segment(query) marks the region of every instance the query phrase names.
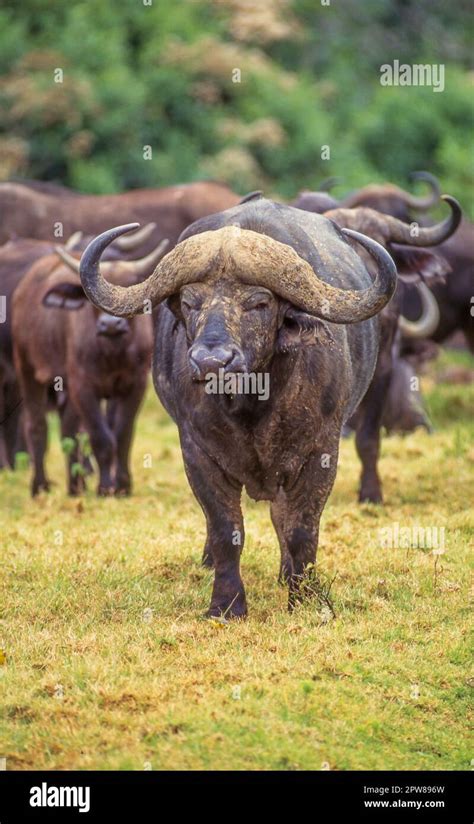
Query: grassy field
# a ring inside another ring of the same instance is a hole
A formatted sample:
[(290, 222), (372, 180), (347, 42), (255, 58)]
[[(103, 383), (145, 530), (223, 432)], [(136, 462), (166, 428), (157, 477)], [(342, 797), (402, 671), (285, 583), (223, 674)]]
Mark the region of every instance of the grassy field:
[[(436, 431), (384, 439), (381, 467), (387, 504), (383, 507), (355, 503), (359, 468), (352, 439), (343, 443), (337, 482), (323, 517), (318, 559), (321, 575), (332, 582), (335, 621), (314, 602), (287, 614), (287, 593), (277, 585), (278, 548), (266, 505), (244, 501), (248, 534), (242, 562), (250, 614), (248, 621), (223, 625), (202, 619), (210, 594), (212, 574), (200, 567), (205, 522), (184, 477), (177, 433), (150, 390), (139, 423), (133, 453), (135, 493), (129, 500), (96, 499), (91, 481), (84, 499), (67, 499), (56, 424), (54, 420), (47, 470), (56, 484), (51, 495), (29, 499), (29, 469), (0, 476), (0, 524), (2, 564), (0, 607), (0, 757), (7, 757), (7, 769), (445, 769), (470, 769), (473, 755), (467, 733), (469, 693), (474, 682), (469, 671), (469, 543), (473, 525), (472, 496), (474, 387), (436, 383), (432, 375), (423, 384)], [(382, 549), (378, 530), (393, 525), (446, 528), (445, 554), (436, 557), (429, 549)], [(449, 358), (465, 363), (464, 355)], [(436, 369), (446, 367), (446, 355)]]

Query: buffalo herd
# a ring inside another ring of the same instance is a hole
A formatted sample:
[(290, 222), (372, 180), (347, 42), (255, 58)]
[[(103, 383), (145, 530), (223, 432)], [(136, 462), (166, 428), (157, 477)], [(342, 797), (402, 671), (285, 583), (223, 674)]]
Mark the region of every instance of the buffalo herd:
[[(280, 580), (288, 583), (290, 608), (312, 591), (320, 517), (335, 480), (340, 437), (352, 427), (362, 467), (358, 500), (381, 504), (384, 495), (377, 466), (382, 432), (430, 426), (416, 382), (417, 356), (429, 340), (441, 344), (457, 332), (474, 352), (474, 319), (472, 315), (474, 229), (453, 197), (442, 195), (437, 179), (423, 171), (412, 177), (430, 188), (422, 198), (391, 184), (369, 185), (338, 200), (327, 190), (303, 191), (289, 206), (254, 192), (242, 198), (224, 184), (210, 181), (108, 195), (84, 195), (57, 184), (25, 180), (0, 183), (0, 468), (14, 468), (17, 453), (28, 451), (32, 465), (31, 495), (50, 488), (45, 466), (48, 409), (57, 411), (67, 460), (67, 491), (73, 496), (83, 492), (85, 474), (97, 471), (97, 494), (130, 495), (132, 485), (129, 462), (133, 432), (151, 368), (155, 389), (167, 412), (177, 424), (187, 478), (207, 520), (207, 536), (202, 563), (215, 569), (209, 617), (245, 617), (248, 608), (239, 565), (245, 537), (240, 498), (244, 487), (254, 500), (268, 500), (281, 551)], [(264, 376), (270, 390), (263, 396), (255, 391), (254, 377)], [(86, 433), (95, 465), (81, 448)], [(435, 223), (427, 213), (436, 206), (442, 217)]]

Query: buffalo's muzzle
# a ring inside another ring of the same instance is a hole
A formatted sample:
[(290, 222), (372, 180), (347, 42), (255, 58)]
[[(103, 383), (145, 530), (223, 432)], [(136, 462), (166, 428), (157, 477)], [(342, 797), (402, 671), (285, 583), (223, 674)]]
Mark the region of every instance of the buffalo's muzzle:
[(241, 350), (236, 345), (223, 345), (207, 346), (201, 343), (197, 343), (190, 347), (188, 354), (194, 380), (201, 381), (205, 380), (206, 376), (210, 374), (219, 374), (222, 369), (226, 373), (234, 373), (246, 371), (245, 359)]
[(129, 331), (129, 323), (127, 319), (116, 317), (107, 313), (101, 313), (98, 318), (96, 326), (97, 334), (101, 336), (116, 337), (124, 334)]

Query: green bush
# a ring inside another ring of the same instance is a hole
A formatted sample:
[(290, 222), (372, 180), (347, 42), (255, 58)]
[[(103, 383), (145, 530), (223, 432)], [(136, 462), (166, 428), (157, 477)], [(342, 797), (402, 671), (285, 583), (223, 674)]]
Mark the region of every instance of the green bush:
[[(392, 180), (406, 187), (409, 171), (425, 168), (440, 176), (444, 189), (458, 196), (469, 210), (473, 171), (469, 149), (473, 116), (467, 9), (464, 0), (449, 8), (439, 0), (405, 3), (403, 15), (396, 0), (372, 1), (361, 6), (347, 0), (326, 7), (307, 0), (261, 0), (255, 11), (237, 0), (184, 0), (177, 4), (155, 3), (148, 7), (136, 0), (96, 0), (71, 5), (59, 0), (26, 0), (21, 5), (5, 0), (0, 15), (0, 178), (20, 176), (59, 181), (86, 192), (111, 192), (138, 186), (157, 186), (207, 177), (220, 177), (242, 192), (259, 186), (282, 197), (293, 197), (300, 188), (315, 188), (322, 177), (342, 175), (346, 190), (373, 180)], [(446, 88), (443, 94), (421, 87), (381, 87), (380, 64), (395, 59), (410, 63), (443, 62), (446, 66)], [(53, 71), (62, 67), (65, 82), (54, 83)], [(152, 159), (144, 160), (144, 146), (152, 146)], [(321, 147), (330, 146), (330, 159), (322, 159)], [(241, 70), (241, 83), (233, 82), (233, 70)]]

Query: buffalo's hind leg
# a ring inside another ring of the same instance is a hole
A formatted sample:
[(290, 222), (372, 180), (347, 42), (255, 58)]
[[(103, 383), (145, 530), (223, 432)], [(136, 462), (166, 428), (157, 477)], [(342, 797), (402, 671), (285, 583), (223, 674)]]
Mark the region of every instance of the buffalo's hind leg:
[(380, 346), (375, 371), (369, 387), (356, 412), (356, 435), (355, 440), (357, 452), (362, 464), (362, 469), (359, 492), (359, 502), (382, 503), (383, 499), (381, 482), (378, 472), (378, 462), (380, 449), (382, 418), (392, 376), (394, 358), (399, 341), (395, 338), (397, 327), (397, 318), (392, 314), (388, 317), (382, 317), (380, 341)]
[(375, 377), (357, 412), (357, 422), (355, 442), (357, 452), (362, 464), (362, 468), (359, 492), (359, 502), (383, 503), (382, 485), (378, 472), (378, 462), (380, 450), (381, 432), (381, 425), (385, 401), (390, 383), (390, 373)]
[(127, 397), (117, 399), (114, 403), (115, 407), (113, 417), (110, 425), (115, 434), (117, 446), (117, 461), (115, 483), (115, 494), (119, 496), (130, 495), (132, 483), (129, 463), (130, 453), (136, 417), (142, 401), (146, 387), (146, 380), (136, 385)]
[(182, 436), (182, 447), (186, 473), (192, 489), (204, 512), (207, 524), (207, 535), (205, 554), (213, 562), (215, 573), (211, 603), (206, 615), (210, 617), (241, 618), (247, 615), (247, 607), (244, 587), (240, 572), (240, 558), (244, 541), (244, 528), (240, 502), (242, 486), (234, 482), (203, 452), (189, 439)]

